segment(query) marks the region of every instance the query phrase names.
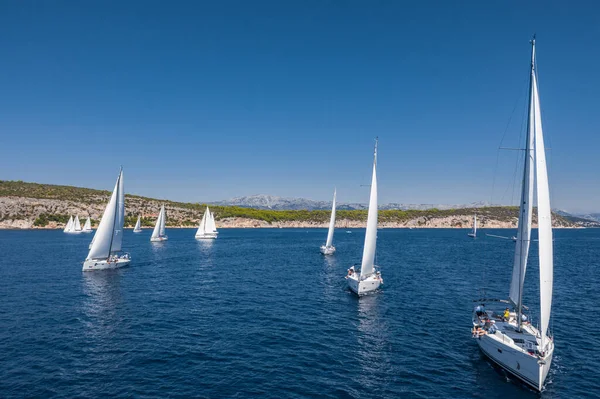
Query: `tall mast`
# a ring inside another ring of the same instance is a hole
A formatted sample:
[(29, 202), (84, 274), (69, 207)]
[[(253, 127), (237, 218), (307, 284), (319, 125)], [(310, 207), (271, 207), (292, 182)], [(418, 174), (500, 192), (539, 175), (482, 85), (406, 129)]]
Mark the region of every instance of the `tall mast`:
[(534, 116), (535, 108), (533, 92), (534, 88), (535, 58), (535, 35), (531, 42), (532, 47), (530, 69), (529, 96), (529, 107), (523, 173), (522, 188), (520, 202), (519, 221), (515, 251), (512, 278), (510, 290), (510, 298), (517, 311), (517, 323), (520, 332), (522, 321), (522, 302), (524, 281), (530, 245), (533, 201), (533, 186), (534, 178), (532, 165), (534, 158), (534, 135), (533, 137), (535, 119)]

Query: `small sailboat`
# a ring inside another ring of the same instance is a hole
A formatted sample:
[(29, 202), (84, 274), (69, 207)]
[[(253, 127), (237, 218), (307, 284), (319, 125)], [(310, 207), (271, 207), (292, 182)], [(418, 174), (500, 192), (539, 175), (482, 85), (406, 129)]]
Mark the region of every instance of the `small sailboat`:
[(150, 242), (160, 242), (168, 240), (168, 238), (165, 233), (166, 215), (164, 205), (162, 205), (160, 212), (157, 219), (156, 224), (151, 237)]
[(73, 227), (73, 218), (71, 215), (63, 231), (65, 233), (69, 233), (72, 231)]
[(208, 207), (207, 207), (195, 236), (196, 239), (216, 239), (218, 234), (215, 223), (214, 216), (210, 211)]
[(137, 221), (133, 230), (134, 233), (138, 233), (142, 232), (141, 225), (141, 216), (138, 216), (138, 217)]
[(128, 253), (122, 253), (122, 246), (124, 215), (124, 204), (123, 171), (121, 169), (114, 189), (92, 241), (90, 250), (86, 259), (83, 264), (83, 271), (90, 271), (108, 269), (113, 269), (125, 266), (129, 264), (131, 260)]
[(383, 282), (380, 272), (376, 270), (376, 265), (374, 264), (375, 258), (377, 235), (378, 206), (377, 193), (377, 179), (376, 175), (377, 157), (377, 141), (376, 139), (374, 155), (373, 169), (366, 232), (361, 267), (360, 271), (355, 270), (354, 265), (349, 269), (346, 278), (349, 288), (356, 294), (360, 296), (376, 290)]
[(91, 227), (91, 221), (90, 217), (87, 217), (86, 221), (82, 229), (82, 232), (89, 233), (90, 233), (93, 231)]
[(82, 228), (77, 214), (74, 220), (73, 228), (73, 232), (78, 233), (82, 231)]
[(333, 198), (331, 215), (330, 217), (330, 221), (327, 238), (325, 245), (322, 245), (320, 248), (321, 253), (325, 255), (330, 255), (335, 253), (336, 249), (333, 245), (333, 237), (335, 226), (336, 204), (336, 190), (334, 190), (334, 194)]
[[(512, 275), (508, 300), (480, 300), (473, 313), (473, 335), (483, 353), (493, 362), (537, 391), (541, 391), (551, 365), (554, 349), (554, 340), (549, 331), (553, 285), (553, 246), (551, 213), (544, 141), (542, 127), (535, 58), (535, 35), (532, 42), (530, 78), (529, 111), (525, 151), (524, 172)], [(523, 312), (528, 309), (522, 303), (526, 268), (531, 240), (532, 218), (534, 195), (534, 179), (537, 202), (538, 232), (539, 293), (540, 317), (538, 330)], [(485, 310), (483, 301), (499, 301), (509, 304), (503, 313)]]
[(478, 216), (474, 215), (473, 223), (473, 227), (470, 233), (468, 233), (468, 236), (474, 238), (476, 238), (477, 228), (477, 217)]

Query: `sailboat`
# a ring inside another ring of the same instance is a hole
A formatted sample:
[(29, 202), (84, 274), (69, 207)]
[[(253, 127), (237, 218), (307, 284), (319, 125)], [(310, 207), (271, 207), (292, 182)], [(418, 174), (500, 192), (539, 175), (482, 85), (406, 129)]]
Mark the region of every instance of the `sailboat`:
[[(473, 334), (482, 352), (493, 362), (537, 391), (541, 391), (551, 365), (554, 349), (554, 340), (548, 330), (551, 310), (553, 283), (553, 238), (547, 169), (538, 90), (535, 56), (535, 35), (532, 42), (530, 81), (529, 109), (522, 190), (512, 276), (508, 300), (499, 300), (509, 305), (501, 315), (484, 309), (483, 299), (473, 313)], [(534, 194), (534, 173), (537, 204), (538, 230), (540, 317), (539, 329), (534, 326), (523, 312), (527, 308), (522, 304), (526, 268), (531, 240), (532, 218)]]
[(71, 215), (63, 231), (65, 233), (69, 233), (72, 231), (73, 227), (73, 218)]
[(336, 252), (336, 248), (332, 245), (333, 241), (333, 237), (335, 226), (336, 204), (336, 190), (334, 190), (334, 193), (330, 221), (327, 238), (325, 245), (322, 245), (320, 248), (321, 253), (325, 255), (330, 255)]
[(125, 266), (129, 264), (131, 260), (128, 253), (121, 253), (122, 249), (123, 228), (124, 220), (124, 204), (123, 171), (121, 169), (116, 183), (114, 189), (95, 234), (87, 257), (83, 264), (83, 271), (90, 271), (106, 269), (113, 269)]
[(218, 234), (215, 223), (214, 216), (210, 211), (208, 207), (207, 207), (195, 236), (196, 239), (216, 239)]
[(78, 233), (82, 231), (81, 225), (77, 214), (74, 220), (73, 228), (73, 232)]
[(356, 294), (360, 296), (376, 290), (383, 282), (380, 272), (376, 270), (376, 267), (374, 263), (375, 259), (377, 232), (378, 206), (376, 169), (377, 163), (377, 141), (376, 139), (374, 154), (373, 169), (366, 232), (361, 267), (360, 271), (356, 271), (353, 265), (349, 270), (346, 278), (349, 288)]
[(138, 216), (138, 217), (137, 221), (133, 230), (134, 233), (138, 233), (142, 232), (141, 225), (141, 216)]
[(468, 234), (469, 237), (476, 238), (477, 228), (477, 217), (478, 216), (474, 215), (473, 226), (472, 231), (469, 233)]
[(168, 240), (168, 238), (165, 233), (166, 215), (164, 205), (162, 205), (160, 212), (157, 219), (156, 224), (151, 237), (150, 242), (160, 242)]
[(87, 217), (86, 221), (82, 229), (82, 232), (89, 233), (90, 233), (93, 231), (91, 227), (91, 221), (90, 217)]

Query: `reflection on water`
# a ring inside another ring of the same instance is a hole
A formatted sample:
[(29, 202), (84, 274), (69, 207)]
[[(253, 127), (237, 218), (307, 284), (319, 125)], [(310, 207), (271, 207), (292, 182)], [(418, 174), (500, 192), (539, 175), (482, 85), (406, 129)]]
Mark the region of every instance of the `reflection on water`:
[(83, 309), (86, 319), (84, 322), (86, 329), (86, 334), (92, 337), (100, 338), (110, 334), (117, 325), (116, 321), (119, 317), (118, 306), (122, 301), (122, 296), (120, 284), (121, 274), (121, 270), (106, 270), (102, 271), (82, 273), (82, 277), (83, 291), (86, 297), (82, 304)]
[(380, 381), (379, 377), (386, 374), (391, 367), (391, 362), (389, 350), (390, 342), (389, 328), (382, 312), (382, 294), (375, 293), (361, 297), (358, 301), (358, 309), (357, 354), (357, 360), (362, 372), (358, 377), (358, 382), (366, 388), (376, 389)]

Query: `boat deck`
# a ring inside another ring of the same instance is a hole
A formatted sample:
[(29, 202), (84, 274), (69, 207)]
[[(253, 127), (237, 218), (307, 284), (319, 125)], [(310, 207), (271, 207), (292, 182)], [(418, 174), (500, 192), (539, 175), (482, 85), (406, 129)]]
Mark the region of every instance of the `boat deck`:
[(478, 316), (474, 314), (473, 321), (475, 325), (480, 325), (488, 334), (492, 334), (507, 344), (511, 344), (533, 355), (538, 353), (540, 342), (540, 336), (538, 330), (528, 322), (522, 323), (520, 332), (516, 320), (516, 316), (513, 312), (508, 321), (504, 320), (501, 316), (491, 311), (486, 311), (486, 316)]

